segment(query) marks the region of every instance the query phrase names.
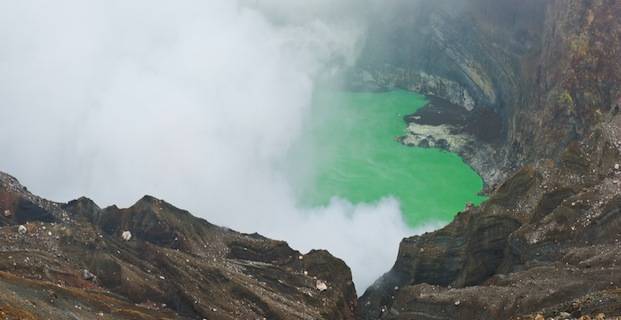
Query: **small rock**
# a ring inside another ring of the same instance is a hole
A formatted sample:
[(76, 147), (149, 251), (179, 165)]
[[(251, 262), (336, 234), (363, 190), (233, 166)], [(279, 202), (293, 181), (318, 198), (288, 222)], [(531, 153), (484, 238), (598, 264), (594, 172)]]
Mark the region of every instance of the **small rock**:
[(124, 241), (130, 241), (132, 237), (132, 235), (130, 231), (124, 231), (121, 236)]
[(18, 233), (21, 234), (26, 234), (28, 230), (27, 229), (24, 225), (20, 225), (18, 228)]
[(7, 218), (12, 216), (13, 215), (11, 211), (9, 210), (4, 210), (3, 214), (5, 218), (6, 216)]
[(161, 280), (165, 280), (166, 278), (165, 277), (160, 275), (159, 277)]
[(91, 280), (95, 279), (95, 275), (90, 272), (89, 270), (85, 269), (82, 272), (82, 277), (86, 280)]
[(454, 304), (455, 306), (459, 306), (461, 303), (461, 301), (459, 300), (455, 301)]
[(537, 314), (534, 319), (535, 320), (545, 320), (545, 317), (543, 315), (539, 314)]
[(616, 170), (619, 170), (621, 168), (620, 163), (619, 165), (618, 163), (614, 165), (614, 169)]
[(304, 258), (301, 254), (298, 258), (299, 260), (303, 260)]
[(563, 319), (570, 318), (571, 316), (571, 314), (566, 312), (560, 312), (559, 316)]
[(595, 319), (598, 320), (605, 320), (606, 318), (604, 313), (600, 313), (596, 315)]
[(316, 283), (316, 287), (319, 291), (323, 291), (322, 292), (328, 289), (328, 288), (327, 284), (323, 281), (319, 280), (318, 279)]

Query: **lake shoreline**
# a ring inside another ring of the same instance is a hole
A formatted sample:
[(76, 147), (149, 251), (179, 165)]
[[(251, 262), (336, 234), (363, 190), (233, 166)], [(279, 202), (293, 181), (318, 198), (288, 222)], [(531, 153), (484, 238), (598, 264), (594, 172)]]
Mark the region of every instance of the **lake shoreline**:
[(502, 155), (498, 150), (498, 145), (503, 142), (497, 137), (501, 136), (502, 129), (499, 116), (493, 110), (479, 109), (469, 110), (462, 106), (454, 104), (443, 98), (432, 95), (424, 95), (430, 102), (415, 112), (404, 117), (404, 121), (408, 127), (408, 133), (398, 139), (405, 145), (413, 147), (437, 148), (458, 154), (484, 181), (484, 186), (481, 195), (489, 195), (497, 186), (498, 182), (502, 180), (507, 174), (500, 169)]
[(399, 90), (379, 92), (323, 92), (319, 93), (305, 133), (298, 146), (298, 153), (304, 154), (298, 162), (310, 166), (298, 171), (313, 172), (314, 176), (308, 177), (301, 184), (298, 180), (298, 197), (304, 207), (324, 206), (334, 197), (345, 199), (354, 204), (372, 204), (386, 197), (394, 197), (400, 201), (403, 215), (409, 226), (415, 227), (429, 220), (449, 221), (469, 203), (478, 204), (486, 199), (482, 194), (485, 184), (481, 176), (459, 154), (438, 149), (424, 148), (408, 148), (395, 141), (407, 133), (407, 124), (402, 119), (428, 105), (428, 100), (422, 95), (410, 91)]

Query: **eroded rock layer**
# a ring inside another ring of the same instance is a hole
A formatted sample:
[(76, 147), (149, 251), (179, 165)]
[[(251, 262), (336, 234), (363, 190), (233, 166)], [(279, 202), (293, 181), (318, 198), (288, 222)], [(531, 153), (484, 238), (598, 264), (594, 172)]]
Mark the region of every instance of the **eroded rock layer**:
[(256, 234), (248, 235), (213, 225), (161, 200), (146, 196), (128, 209), (113, 207), (102, 209), (89, 199), (83, 198), (65, 204), (50, 202), (31, 194), (11, 176), (0, 173), (0, 238), (0, 316), (4, 319), (354, 319), (356, 296), (349, 268), (340, 260), (323, 251), (313, 251), (304, 255), (290, 248), (285, 242), (271, 240)]
[[(621, 2), (601, 0), (515, 1), (497, 1), (509, 13), (512, 4), (525, 3), (519, 10), (513, 11), (513, 23), (482, 17), (475, 24), (485, 37), (485, 26), (495, 30), (519, 30), (530, 9), (542, 10), (541, 23), (533, 23), (527, 41), (529, 49), (517, 60), (496, 60), (509, 71), (511, 81), (491, 81), (496, 102), (481, 88), (470, 92), (476, 102), (473, 110), (490, 106), (499, 112), (504, 135), (497, 147), (502, 158), (492, 157), (495, 168), (508, 177), (491, 186), (490, 199), (479, 208), (470, 208), (460, 213), (451, 224), (435, 232), (403, 240), (395, 266), (371, 287), (359, 301), (359, 316), (364, 319), (568, 319), (621, 316), (621, 117), (618, 113), (621, 99)], [(442, 20), (442, 25), (472, 17), (472, 10), (485, 1), (468, 1), (454, 19)], [(446, 125), (445, 121), (462, 122), (471, 111), (449, 114), (434, 125)], [(411, 121), (419, 125), (429, 125), (434, 113), (412, 115)], [(491, 67), (485, 57), (494, 53), (484, 52), (482, 60), (475, 57), (483, 73)], [(481, 140), (465, 130), (465, 125), (458, 123), (454, 132)], [(512, 38), (506, 38), (493, 45), (503, 49)], [(434, 10), (443, 10), (441, 5), (431, 5)], [(445, 74), (448, 78), (460, 82), (458, 78)]]

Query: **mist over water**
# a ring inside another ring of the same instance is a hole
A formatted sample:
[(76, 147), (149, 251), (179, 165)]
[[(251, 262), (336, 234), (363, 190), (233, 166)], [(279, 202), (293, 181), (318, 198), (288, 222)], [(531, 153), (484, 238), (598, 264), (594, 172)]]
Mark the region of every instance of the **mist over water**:
[(217, 0), (203, 1), (84, 1), (80, 0), (36, 1), (0, 1), (0, 122), (0, 169), (16, 176), (35, 193), (63, 202), (85, 194), (102, 206), (113, 204), (128, 206), (145, 194), (153, 194), (212, 222), (246, 232), (258, 232), (273, 238), (287, 240), (296, 250), (327, 249), (351, 266), (359, 293), (392, 265), (401, 238), (438, 225), (423, 226), (418, 231), (405, 226), (397, 201), (388, 197), (375, 203), (355, 205), (337, 197), (325, 206), (300, 210), (286, 176), (274, 166), (285, 157), (310, 111), (315, 81), (320, 74), (330, 74), (354, 62), (364, 40), (363, 7), (359, 1), (345, 1), (334, 7), (331, 1), (314, 2)]

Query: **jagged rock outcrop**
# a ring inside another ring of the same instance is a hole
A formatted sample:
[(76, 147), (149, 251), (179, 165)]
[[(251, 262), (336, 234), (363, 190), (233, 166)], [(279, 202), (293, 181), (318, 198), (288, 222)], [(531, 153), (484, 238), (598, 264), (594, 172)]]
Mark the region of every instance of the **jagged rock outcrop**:
[[(8, 212), (0, 218), (0, 316), (7, 319), (353, 319), (356, 305), (356, 295), (349, 268), (343, 262), (324, 251), (312, 251), (304, 255), (290, 248), (285, 242), (268, 239), (257, 234), (243, 234), (211, 224), (161, 200), (146, 196), (126, 210), (113, 207), (101, 209), (91, 200), (83, 198), (64, 204), (47, 201), (31, 194), (12, 177), (0, 172), (0, 212)], [(24, 224), (29, 232), (22, 234), (17, 232), (18, 224)], [(128, 230), (132, 236), (128, 239), (121, 236)]]
[[(621, 315), (621, 213), (621, 189), (618, 184), (621, 174), (610, 161), (619, 160), (619, 150), (607, 150), (602, 159), (609, 164), (599, 168), (599, 162), (583, 170), (574, 170), (571, 158), (557, 166), (548, 162), (521, 170), (504, 183), (484, 205), (460, 213), (451, 224), (439, 231), (406, 239), (402, 242), (395, 266), (371, 287), (359, 301), (362, 319), (504, 319), (541, 312), (549, 316), (557, 316), (562, 312), (568, 312), (576, 317), (587, 314), (602, 312), (611, 315)], [(589, 299), (588, 296), (606, 296), (604, 300)], [(591, 179), (589, 184), (576, 184), (584, 179)], [(595, 176), (585, 173), (594, 170), (598, 171)]]
[[(621, 316), (621, 117), (619, 113), (621, 89), (621, 2), (610, 0), (539, 1), (545, 14), (535, 26), (541, 26), (530, 51), (520, 62), (522, 72), (512, 73), (515, 81), (507, 82), (494, 89), (503, 104), (494, 106), (500, 113), (504, 135), (501, 144), (503, 161), (497, 162), (508, 177), (490, 192), (490, 199), (479, 208), (472, 208), (458, 214), (452, 223), (439, 231), (403, 240), (395, 266), (371, 287), (359, 300), (359, 314), (362, 319), (574, 319), (582, 317)], [(475, 24), (503, 30), (504, 22), (488, 16)], [(465, 1), (461, 13), (467, 15), (483, 1)], [(515, 1), (497, 1), (509, 13)], [(477, 103), (490, 103), (490, 99), (473, 94)], [(424, 111), (415, 121), (431, 121)], [(512, 12), (521, 20), (519, 10)], [(443, 21), (451, 25), (455, 18)], [(482, 60), (490, 54), (484, 51)]]

